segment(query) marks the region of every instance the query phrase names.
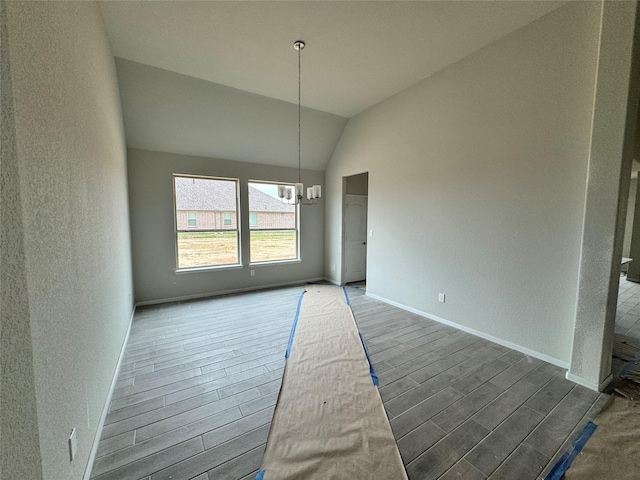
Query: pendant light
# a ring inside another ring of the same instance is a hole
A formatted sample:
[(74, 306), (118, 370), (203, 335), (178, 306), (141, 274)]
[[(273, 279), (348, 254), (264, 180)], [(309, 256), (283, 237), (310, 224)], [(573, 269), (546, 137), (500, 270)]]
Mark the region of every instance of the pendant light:
[(303, 202), (304, 188), (301, 178), (301, 52), (305, 47), (305, 42), (301, 40), (294, 41), (294, 48), (298, 53), (298, 181), (295, 186), (287, 185), (278, 185), (278, 195), (283, 203), (295, 205), (307, 205), (316, 204), (321, 196), (321, 185), (314, 185), (307, 188), (306, 193), (308, 203)]

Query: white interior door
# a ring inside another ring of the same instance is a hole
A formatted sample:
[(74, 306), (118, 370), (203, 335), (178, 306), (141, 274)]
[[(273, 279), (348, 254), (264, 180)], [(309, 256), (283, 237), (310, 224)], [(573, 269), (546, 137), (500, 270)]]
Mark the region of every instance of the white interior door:
[(366, 280), (367, 237), (367, 197), (356, 195), (346, 195), (345, 222), (345, 283)]

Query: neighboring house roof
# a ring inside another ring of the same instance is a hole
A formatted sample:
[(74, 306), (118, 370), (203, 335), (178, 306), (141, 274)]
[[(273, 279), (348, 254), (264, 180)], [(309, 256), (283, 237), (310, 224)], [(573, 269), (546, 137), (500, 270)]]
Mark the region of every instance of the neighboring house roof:
[[(175, 177), (176, 187), (176, 210), (197, 210), (232, 211), (236, 210), (236, 196), (233, 182), (208, 179), (184, 177)], [(250, 201), (249, 208), (251, 212), (295, 212), (295, 207), (281, 203), (281, 201), (249, 185)]]
[(281, 201), (253, 187), (249, 186), (249, 208), (250, 212), (287, 212), (291, 213), (295, 212), (295, 206), (282, 203)]
[(233, 182), (198, 178), (179, 177), (175, 177), (176, 186), (175, 190), (176, 198), (176, 206), (177, 210), (202, 210), (235, 211), (237, 203), (236, 201), (235, 186)]

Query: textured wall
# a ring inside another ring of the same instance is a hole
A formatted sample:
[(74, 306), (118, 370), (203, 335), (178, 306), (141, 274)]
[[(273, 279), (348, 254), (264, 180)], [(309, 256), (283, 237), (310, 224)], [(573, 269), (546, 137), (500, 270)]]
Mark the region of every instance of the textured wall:
[[(297, 181), (297, 169), (149, 151), (128, 149), (129, 186), (134, 279), (136, 302), (147, 302), (196, 295), (203, 295), (232, 290), (265, 286), (314, 279), (323, 278), (324, 224), (324, 199), (320, 200), (318, 205), (302, 207), (300, 218), (301, 261), (249, 267), (248, 188), (247, 182), (254, 180), (292, 182)], [(236, 178), (240, 179), (240, 211), (243, 267), (175, 274), (175, 228), (172, 177), (173, 173)], [(302, 181), (307, 185), (324, 184), (323, 172), (302, 170)], [(255, 269), (255, 276), (250, 275), (250, 269)]]
[[(601, 6), (598, 67), (589, 144), (589, 159), (580, 264), (580, 272), (569, 378), (595, 389), (604, 388), (611, 377), (611, 369), (616, 310), (625, 222), (638, 110), (638, 93), (640, 85), (640, 66), (636, 60), (633, 66), (633, 50), (640, 48), (640, 32), (635, 33), (637, 2), (603, 2)], [(634, 46), (634, 34), (638, 36)]]
[(2, 114), (0, 164), (0, 322), (0, 392), (0, 478), (14, 479), (38, 479), (42, 477), (36, 410), (29, 308), (27, 296), (22, 217), (18, 172), (18, 160), (13, 105), (13, 93), (10, 68), (5, 1), (0, 3), (0, 72), (1, 76), (0, 103)]
[[(126, 171), (126, 153), (114, 64), (97, 5), (89, 2), (7, 2), (7, 19), (15, 118), (15, 133), (25, 259), (24, 266), (29, 313), (37, 405), (38, 428), (43, 477), (48, 480), (82, 479), (133, 309)], [(78, 435), (78, 452), (75, 461), (69, 462), (67, 439), (74, 426)], [(19, 475), (11, 478), (31, 478)]]
[[(571, 350), (589, 142), (598, 43), (599, 3), (572, 2), (490, 45), (350, 120), (346, 127), (327, 170), (326, 272), (341, 272), (341, 204), (342, 176), (369, 171), (369, 227), (375, 234), (368, 242), (367, 291), (382, 297), (528, 349), (561, 364), (568, 364)], [(438, 292), (446, 293), (446, 303), (438, 303)]]

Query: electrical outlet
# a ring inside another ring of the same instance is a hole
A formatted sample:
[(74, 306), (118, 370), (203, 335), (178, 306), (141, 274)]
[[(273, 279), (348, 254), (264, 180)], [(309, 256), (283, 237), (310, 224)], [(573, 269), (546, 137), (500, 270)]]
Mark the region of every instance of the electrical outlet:
[(76, 454), (78, 446), (77, 441), (77, 437), (76, 430), (74, 427), (71, 431), (68, 441), (69, 445), (70, 462), (72, 462)]
[(442, 303), (445, 303), (445, 294), (443, 293), (439, 293), (438, 297), (438, 301)]
[(255, 276), (255, 270), (251, 269), (250, 272), (250, 276)]
[(331, 267), (331, 271), (334, 272), (336, 268), (335, 264), (332, 264)]

